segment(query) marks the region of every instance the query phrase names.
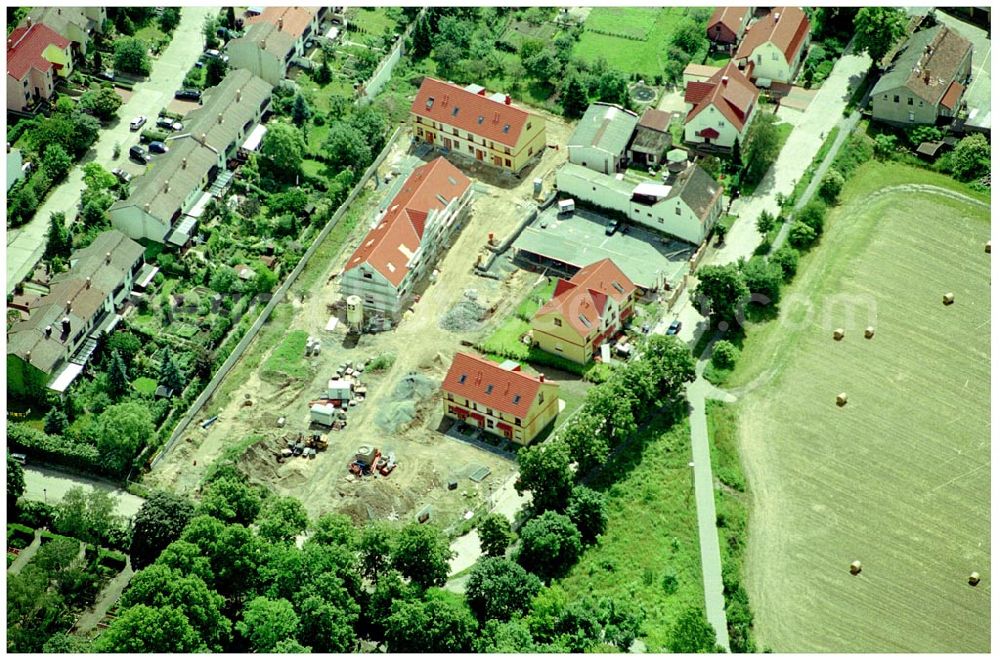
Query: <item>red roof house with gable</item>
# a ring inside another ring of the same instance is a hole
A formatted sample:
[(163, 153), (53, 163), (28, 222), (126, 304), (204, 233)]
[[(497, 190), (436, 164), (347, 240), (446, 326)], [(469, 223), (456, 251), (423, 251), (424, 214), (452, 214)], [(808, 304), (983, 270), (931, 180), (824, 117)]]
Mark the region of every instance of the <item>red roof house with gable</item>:
[(512, 361), (499, 364), (468, 353), (457, 353), (441, 385), (444, 416), (467, 423), (521, 445), (527, 445), (558, 415), (558, 385), (546, 380), (544, 375), (532, 376), (522, 371), (520, 366)]
[(810, 39), (810, 25), (808, 17), (803, 10), (797, 7), (774, 7), (768, 14), (758, 19), (750, 25), (734, 56), (734, 60), (744, 67), (748, 78), (758, 83), (765, 80), (773, 82), (790, 83), (794, 80)]
[(569, 280), (559, 279), (551, 299), (536, 312), (531, 323), (533, 339), (543, 351), (583, 364), (589, 362), (602, 343), (610, 339), (620, 330), (622, 323), (634, 314), (634, 303), (637, 287), (608, 257), (581, 269)]
[(25, 26), (14, 29), (7, 39), (7, 109), (21, 111), (33, 105), (34, 100), (52, 98), (56, 76), (67, 77), (72, 70), (71, 42), (43, 24), (32, 23), (28, 21)]
[(545, 121), (543, 117), (514, 105), (509, 95), (500, 93), (488, 94), (484, 87), (476, 85), (460, 86), (429, 77), (425, 77), (411, 106), (411, 126), (418, 140), (512, 172), (519, 172), (545, 148)]
[(706, 33), (709, 40), (717, 45), (731, 47), (735, 46), (743, 35), (750, 19), (752, 13), (750, 7), (717, 7), (708, 21)]
[(707, 80), (689, 82), (685, 91), (685, 100), (688, 110), (685, 120), (685, 143), (713, 148), (732, 149), (737, 141), (743, 141), (756, 109), (758, 90), (743, 74), (734, 63), (730, 62)]
[(374, 225), (348, 260), (342, 277), (341, 290), (345, 296), (359, 295), (365, 308), (397, 319), (411, 298), (413, 287), (434, 263), (443, 245), (458, 226), (472, 194), (471, 181), (442, 156), (433, 161), (416, 168), (405, 181), (398, 192), (379, 212)]
[(266, 7), (262, 13), (246, 18), (244, 23), (248, 26), (258, 23), (268, 23), (274, 25), (281, 32), (295, 39), (295, 55), (300, 56), (304, 54), (306, 41), (317, 33), (319, 29), (321, 7)]

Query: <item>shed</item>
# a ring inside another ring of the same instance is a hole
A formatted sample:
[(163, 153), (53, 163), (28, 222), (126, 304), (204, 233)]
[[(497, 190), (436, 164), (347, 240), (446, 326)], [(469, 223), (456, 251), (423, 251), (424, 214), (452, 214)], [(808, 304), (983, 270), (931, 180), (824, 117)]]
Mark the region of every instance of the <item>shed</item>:
[(351, 381), (336, 379), (331, 379), (328, 383), (328, 390), (327, 395), (328, 399), (344, 401), (350, 401), (352, 396), (352, 389), (353, 385)]
[(173, 389), (161, 384), (156, 389), (154, 395), (157, 398), (166, 398), (168, 399), (173, 396), (174, 392)]
[(336, 413), (337, 409), (331, 404), (316, 404), (311, 407), (310, 412), (310, 417), (311, 421), (325, 426), (332, 426), (336, 417)]

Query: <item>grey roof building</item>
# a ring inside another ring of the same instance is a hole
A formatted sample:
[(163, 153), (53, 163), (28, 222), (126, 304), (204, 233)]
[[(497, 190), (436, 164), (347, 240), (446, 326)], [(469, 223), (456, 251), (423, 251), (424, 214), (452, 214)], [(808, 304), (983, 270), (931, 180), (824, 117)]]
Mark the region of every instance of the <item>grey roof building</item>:
[(673, 113), (671, 113), (651, 108), (646, 110), (638, 121), (633, 139), (629, 148), (629, 155), (632, 162), (642, 166), (656, 166), (662, 161), (665, 154), (672, 146), (672, 138), (669, 127), (673, 117)]
[(289, 63), (296, 55), (296, 38), (280, 29), (275, 23), (263, 21), (251, 24), (242, 37), (230, 41), (226, 48), (231, 67), (246, 69), (274, 86), (285, 77)]
[(619, 171), (625, 163), (625, 153), (638, 121), (638, 115), (615, 104), (599, 102), (591, 104), (577, 125), (567, 144), (569, 162), (606, 174), (610, 174)]

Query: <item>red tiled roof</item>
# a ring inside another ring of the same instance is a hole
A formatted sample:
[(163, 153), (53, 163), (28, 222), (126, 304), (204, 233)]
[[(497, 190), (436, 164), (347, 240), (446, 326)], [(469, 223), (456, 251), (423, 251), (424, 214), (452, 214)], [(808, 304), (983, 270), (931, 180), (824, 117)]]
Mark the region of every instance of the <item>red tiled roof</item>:
[(436, 122), (447, 124), (462, 130), (501, 144), (512, 147), (516, 145), (529, 120), (534, 117), (536, 122), (544, 122), (543, 118), (513, 105), (489, 99), (485, 91), (478, 94), (467, 90), (460, 86), (426, 76), (411, 106), (412, 113)]
[(468, 353), (457, 353), (442, 384), (442, 390), (477, 403), (497, 411), (523, 418), (528, 414), (541, 386), (544, 382), (542, 377), (533, 377), (519, 370), (508, 370), (493, 362)]
[(609, 297), (620, 303), (630, 297), (637, 287), (614, 263), (609, 257), (581, 269), (568, 281), (559, 279), (553, 297), (537, 311), (535, 317), (555, 312), (560, 314), (580, 335), (586, 336), (593, 328), (598, 326), (602, 315), (606, 308)]
[(7, 62), (7, 73), (18, 80), (22, 80), (29, 70), (33, 68), (43, 71), (49, 71), (53, 65), (41, 55), (49, 45), (55, 44), (58, 48), (64, 49), (69, 46), (70, 42), (44, 24), (35, 24), (29, 26), (17, 28), (8, 37)]
[[(754, 22), (749, 28), (735, 55), (735, 59), (747, 59), (757, 47), (767, 42), (772, 42), (782, 51), (787, 62), (791, 63), (796, 53), (800, 49), (809, 30), (809, 20), (805, 13), (798, 7), (774, 7), (770, 13)], [(776, 22), (775, 15), (780, 16)]]
[[(439, 156), (434, 161), (416, 168), (407, 179), (403, 187), (390, 203), (382, 221), (370, 231), (348, 261), (346, 269), (350, 269), (366, 262), (396, 287), (400, 284), (408, 271), (407, 263), (412, 255), (419, 250), (428, 214), (433, 210), (440, 210), (453, 200), (461, 196), (471, 185), (470, 180), (444, 158)], [(443, 197), (448, 202), (442, 202), (439, 197)]]
[(756, 102), (758, 93), (756, 87), (749, 82), (734, 62), (730, 61), (726, 66), (715, 74), (706, 82), (692, 82), (688, 84), (684, 100), (694, 104), (685, 121), (689, 122), (709, 105), (714, 105), (722, 114), (738, 131), (742, 130)]
[(266, 22), (279, 26), (280, 31), (297, 38), (301, 37), (306, 28), (316, 15), (317, 7), (267, 7), (261, 14), (244, 19), (246, 24)]
[(718, 7), (712, 15), (708, 23), (708, 27), (710, 28), (717, 23), (720, 23), (734, 33), (738, 35), (744, 18), (748, 12), (749, 7)]
[(667, 132), (672, 117), (672, 113), (667, 112), (652, 108), (648, 108), (643, 114), (639, 120), (638, 125), (644, 127), (663, 132)]
[(956, 81), (953, 81), (948, 88), (940, 103), (950, 110), (954, 110), (956, 105), (964, 90), (964, 87)]

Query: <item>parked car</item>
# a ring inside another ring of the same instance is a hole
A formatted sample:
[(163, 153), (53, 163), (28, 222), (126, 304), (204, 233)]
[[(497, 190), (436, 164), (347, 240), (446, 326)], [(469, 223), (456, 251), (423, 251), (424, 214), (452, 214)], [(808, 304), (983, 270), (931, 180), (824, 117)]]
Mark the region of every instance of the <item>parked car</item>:
[(142, 147), (138, 145), (133, 145), (129, 151), (129, 156), (131, 159), (144, 164), (150, 161), (150, 157), (147, 151)]
[(131, 175), (127, 172), (120, 168), (116, 168), (111, 171), (121, 182), (125, 183), (129, 183), (131, 179)]
[(109, 81), (115, 81), (115, 74), (113, 70), (109, 69), (99, 72), (97, 75), (98, 78)]
[(161, 154), (167, 153), (169, 150), (168, 146), (164, 143), (160, 141), (152, 141), (149, 145), (149, 151), (154, 153)]
[(167, 117), (162, 117), (162, 116), (157, 119), (157, 127), (175, 131), (181, 131), (183, 127), (182, 123)]
[(605, 229), (605, 235), (609, 236), (613, 235), (619, 226), (619, 221), (612, 219), (607, 222)]
[(26, 455), (21, 453), (11, 453), (10, 455), (11, 459), (23, 465), (26, 464)]
[(135, 131), (139, 130), (147, 121), (146, 117), (141, 115), (133, 119), (130, 123), (130, 130)]
[(175, 92), (175, 99), (185, 100), (200, 101), (201, 99), (201, 92), (197, 90), (193, 89), (183, 89)]
[(669, 326), (666, 333), (668, 335), (677, 335), (681, 329), (682, 325), (681, 321), (675, 319)]
[(205, 50), (203, 57), (209, 59), (219, 59), (224, 62), (228, 62), (229, 58), (228, 56), (215, 49)]

